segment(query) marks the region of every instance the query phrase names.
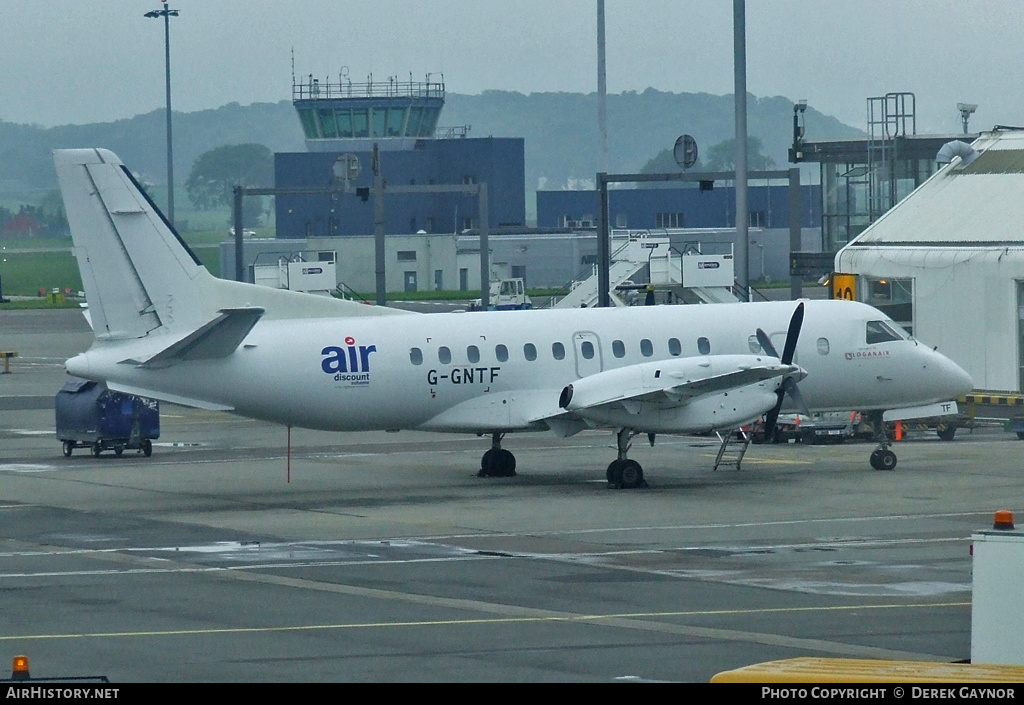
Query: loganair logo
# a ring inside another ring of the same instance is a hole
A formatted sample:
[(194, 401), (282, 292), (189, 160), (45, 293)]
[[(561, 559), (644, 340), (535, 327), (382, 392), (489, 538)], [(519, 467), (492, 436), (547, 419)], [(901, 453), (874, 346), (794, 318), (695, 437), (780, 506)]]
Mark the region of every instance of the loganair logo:
[(332, 376), (335, 381), (347, 383), (351, 386), (366, 386), (370, 384), (370, 354), (376, 352), (376, 345), (365, 346), (361, 345), (357, 346), (354, 337), (349, 336), (345, 338), (345, 347), (333, 346), (324, 347), (321, 352), (322, 356), (321, 367), (323, 372)]
[(862, 350), (860, 351), (846, 352), (845, 355), (846, 360), (862, 359), (867, 358), (887, 357), (890, 355), (890, 351), (886, 350)]

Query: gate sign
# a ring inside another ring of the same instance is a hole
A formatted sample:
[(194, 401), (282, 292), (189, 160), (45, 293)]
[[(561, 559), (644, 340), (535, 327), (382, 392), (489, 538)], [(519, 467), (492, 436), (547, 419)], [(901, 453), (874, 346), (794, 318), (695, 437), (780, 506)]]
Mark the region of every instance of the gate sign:
[(832, 299), (838, 299), (857, 300), (857, 296), (856, 285), (857, 275), (834, 273), (832, 277)]

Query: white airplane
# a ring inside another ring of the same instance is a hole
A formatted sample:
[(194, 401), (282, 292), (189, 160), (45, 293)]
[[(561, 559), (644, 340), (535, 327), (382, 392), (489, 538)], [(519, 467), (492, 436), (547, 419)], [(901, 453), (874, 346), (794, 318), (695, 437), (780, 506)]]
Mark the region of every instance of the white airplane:
[[(515, 475), (515, 457), (500, 445), (506, 432), (549, 431), (564, 437), (599, 426), (616, 433), (618, 453), (605, 474), (613, 487), (643, 486), (643, 468), (627, 456), (632, 436), (732, 430), (766, 415), (769, 430), (785, 404), (806, 411), (860, 410), (902, 418), (936, 414), (936, 405), (955, 411), (955, 399), (973, 388), (969, 375), (952, 361), (908, 336), (897, 324), (866, 304), (844, 301), (808, 301), (496, 312), (419, 314), (218, 279), (202, 266), (115, 154), (101, 149), (55, 150), (56, 166), (96, 338), (90, 349), (66, 362), (67, 373), (107, 384), (110, 389), (189, 406), (226, 411), (286, 425), (335, 431), (410, 430), (488, 434), (492, 441), (481, 462), (480, 475)], [(894, 468), (897, 458), (882, 438), (871, 462), (878, 469)]]

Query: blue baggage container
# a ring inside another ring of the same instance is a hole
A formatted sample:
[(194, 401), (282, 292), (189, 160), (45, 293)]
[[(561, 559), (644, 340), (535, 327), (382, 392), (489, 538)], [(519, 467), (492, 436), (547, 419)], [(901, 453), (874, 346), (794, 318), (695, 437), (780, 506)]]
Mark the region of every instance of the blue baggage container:
[(57, 439), (62, 442), (65, 457), (70, 457), (75, 448), (89, 448), (96, 458), (105, 450), (112, 450), (119, 457), (125, 449), (135, 450), (149, 457), (152, 453), (152, 440), (160, 437), (158, 401), (109, 390), (103, 385), (87, 380), (74, 380), (66, 384), (57, 394), (55, 400), (56, 430)]

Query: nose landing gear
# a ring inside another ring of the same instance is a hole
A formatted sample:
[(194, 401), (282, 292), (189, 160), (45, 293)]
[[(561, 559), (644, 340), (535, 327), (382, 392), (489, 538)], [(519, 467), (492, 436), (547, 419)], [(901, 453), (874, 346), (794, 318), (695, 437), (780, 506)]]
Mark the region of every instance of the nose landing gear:
[(891, 442), (886, 434), (882, 411), (872, 411), (869, 416), (872, 426), (873, 440), (878, 441), (878, 446), (871, 454), (869, 460), (873, 469), (883, 471), (891, 471), (896, 467), (897, 461), (896, 455), (890, 448)]

